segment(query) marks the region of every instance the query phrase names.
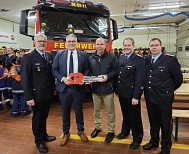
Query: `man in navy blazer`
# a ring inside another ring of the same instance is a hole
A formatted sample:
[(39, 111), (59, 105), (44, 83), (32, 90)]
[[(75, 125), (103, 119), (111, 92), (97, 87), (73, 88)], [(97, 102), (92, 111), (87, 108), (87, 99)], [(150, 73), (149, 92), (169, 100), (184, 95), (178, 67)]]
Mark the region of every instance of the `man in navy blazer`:
[(63, 130), (63, 134), (64, 134), (60, 141), (60, 145), (63, 146), (67, 144), (70, 135), (69, 131), (70, 127), (70, 112), (73, 101), (75, 111), (76, 119), (78, 134), (81, 138), (82, 141), (86, 142), (89, 140), (88, 139), (84, 132), (83, 107), (84, 96), (85, 90), (85, 86), (83, 85), (78, 85), (80, 84), (73, 85), (68, 81), (68, 77), (70, 73), (82, 73), (85, 77), (89, 74), (87, 58), (87, 54), (84, 51), (76, 50), (77, 41), (77, 37), (73, 34), (69, 34), (66, 38), (66, 44), (68, 48), (69, 49), (62, 50), (57, 52), (56, 56), (55, 56), (52, 68), (52, 72), (53, 76), (57, 79), (56, 88), (56, 89), (59, 93), (59, 98), (61, 102), (62, 108), (62, 112), (63, 124), (62, 128)]

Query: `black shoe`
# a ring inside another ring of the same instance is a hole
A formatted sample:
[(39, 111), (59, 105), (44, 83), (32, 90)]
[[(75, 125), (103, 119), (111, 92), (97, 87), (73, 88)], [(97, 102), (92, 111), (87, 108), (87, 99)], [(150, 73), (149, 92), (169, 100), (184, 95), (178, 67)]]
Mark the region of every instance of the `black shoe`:
[(155, 148), (159, 147), (158, 143), (156, 146), (156, 144), (148, 143), (144, 145), (143, 148), (145, 150), (152, 150), (150, 149)]
[(123, 139), (125, 138), (125, 137), (129, 135), (129, 133), (127, 134), (121, 132), (117, 137), (117, 139), (120, 139), (118, 140)]
[(129, 147), (129, 149), (133, 150), (137, 149), (140, 145), (140, 144), (136, 142), (132, 142)]
[(48, 148), (46, 147), (44, 143), (39, 143), (41, 144), (36, 144), (36, 147), (40, 153), (47, 153), (48, 152)]
[(105, 139), (105, 143), (110, 143), (113, 139), (115, 135), (114, 132), (109, 132), (106, 137)]
[(18, 113), (14, 114), (15, 113), (11, 113), (11, 116), (13, 117), (17, 117), (21, 114)]
[(91, 134), (91, 138), (95, 138), (101, 131), (101, 129), (99, 130), (95, 128), (93, 132)]
[(25, 112), (23, 110), (21, 114), (23, 116), (25, 116), (31, 114), (31, 110), (29, 110)]
[(47, 137), (43, 139), (43, 141), (50, 142), (56, 140), (56, 137), (54, 136), (47, 136)]

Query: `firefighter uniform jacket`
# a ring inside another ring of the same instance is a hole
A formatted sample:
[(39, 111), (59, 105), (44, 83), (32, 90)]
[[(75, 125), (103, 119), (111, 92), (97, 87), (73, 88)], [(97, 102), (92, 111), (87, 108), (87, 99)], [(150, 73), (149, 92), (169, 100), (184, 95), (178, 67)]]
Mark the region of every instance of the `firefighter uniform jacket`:
[(129, 58), (130, 59), (125, 59), (126, 56), (125, 55), (121, 55), (118, 62), (117, 76), (116, 85), (116, 94), (122, 98), (129, 99), (130, 99), (134, 98), (140, 100), (145, 84), (145, 62), (144, 58), (139, 55), (137, 55), (133, 52)]
[(55, 85), (54, 87), (55, 82), (53, 77), (51, 73), (52, 63), (52, 57), (51, 53), (45, 51), (46, 59), (45, 59), (38, 53), (36, 49), (27, 54), (24, 54), (21, 64), (21, 80), (22, 88), (23, 88), (26, 101), (28, 101), (34, 99), (35, 102), (43, 102), (52, 99), (54, 95), (54, 93)]
[(16, 65), (13, 65), (15, 66), (12, 66), (9, 72), (8, 76), (8, 80), (7, 84), (9, 92), (11, 89), (12, 91), (12, 93), (19, 94), (23, 94), (24, 92), (21, 86), (21, 78), (19, 73), (16, 68), (20, 66)]
[(150, 55), (146, 57), (146, 71), (147, 69), (146, 78), (147, 78), (146, 82), (145, 93), (145, 97), (146, 101), (155, 104), (169, 104), (173, 103), (174, 99), (174, 90), (178, 89), (182, 83), (183, 81), (182, 73), (180, 68), (180, 64), (178, 62), (177, 58), (174, 56), (166, 54), (163, 52), (153, 65), (151, 63), (152, 55)]
[(0, 91), (8, 90), (7, 89), (7, 82), (8, 70), (2, 67), (4, 66), (0, 65)]

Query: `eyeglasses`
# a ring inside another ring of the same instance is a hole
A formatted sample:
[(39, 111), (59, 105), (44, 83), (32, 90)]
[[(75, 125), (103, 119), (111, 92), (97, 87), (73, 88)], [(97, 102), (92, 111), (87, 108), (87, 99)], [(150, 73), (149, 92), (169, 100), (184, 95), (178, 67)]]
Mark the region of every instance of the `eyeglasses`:
[(76, 43), (76, 41), (72, 40), (74, 41), (65, 41), (68, 43)]
[(46, 43), (48, 41), (39, 40), (35, 42), (42, 43)]
[(106, 45), (102, 43), (101, 44), (97, 44), (95, 45), (101, 46)]
[(156, 44), (154, 45), (150, 45), (151, 48), (156, 47), (157, 47), (162, 44)]

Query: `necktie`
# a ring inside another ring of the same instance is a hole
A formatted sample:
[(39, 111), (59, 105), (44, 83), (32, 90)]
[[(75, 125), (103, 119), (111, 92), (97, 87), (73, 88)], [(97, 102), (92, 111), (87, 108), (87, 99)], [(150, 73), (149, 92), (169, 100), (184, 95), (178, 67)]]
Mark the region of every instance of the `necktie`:
[(153, 66), (155, 58), (154, 60), (154, 57), (151, 61), (151, 68)]
[(42, 54), (43, 59), (46, 60), (45, 56), (46, 55)]
[(125, 54), (125, 60), (129, 59), (128, 58), (127, 54), (126, 56)]
[(72, 73), (73, 73), (73, 52), (71, 52), (70, 57), (70, 61), (69, 70), (69, 74)]

